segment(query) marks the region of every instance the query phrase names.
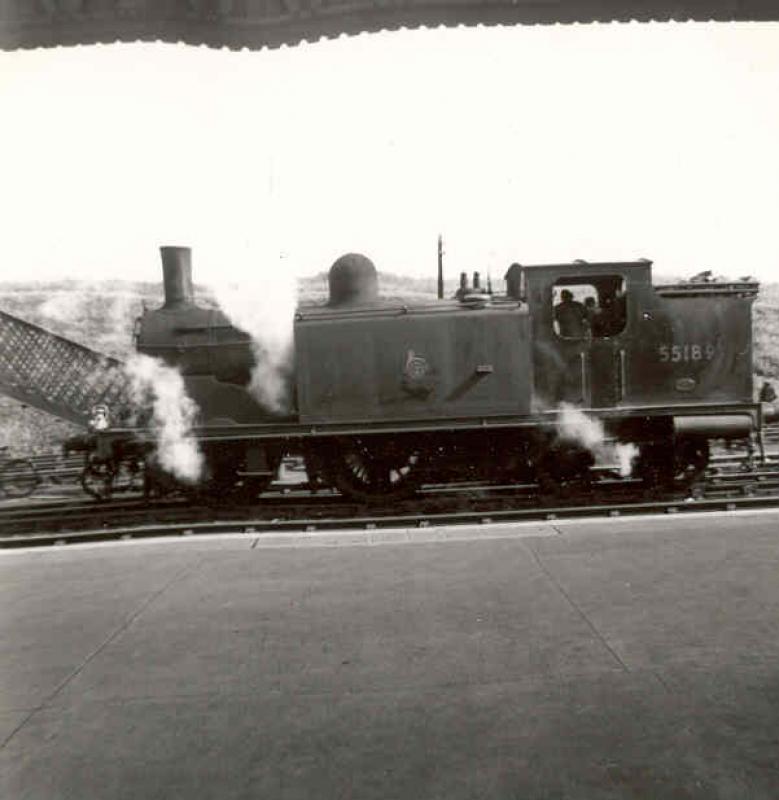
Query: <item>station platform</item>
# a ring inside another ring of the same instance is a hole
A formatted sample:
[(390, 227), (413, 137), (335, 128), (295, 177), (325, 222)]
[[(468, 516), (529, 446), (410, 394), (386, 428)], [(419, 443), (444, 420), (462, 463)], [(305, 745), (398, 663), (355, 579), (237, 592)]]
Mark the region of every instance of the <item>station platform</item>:
[(775, 800), (779, 785), (779, 512), (732, 513), (391, 532), (377, 531), (130, 542), (0, 553), (0, 796), (9, 800), (229, 798), (541, 799), (680, 798)]

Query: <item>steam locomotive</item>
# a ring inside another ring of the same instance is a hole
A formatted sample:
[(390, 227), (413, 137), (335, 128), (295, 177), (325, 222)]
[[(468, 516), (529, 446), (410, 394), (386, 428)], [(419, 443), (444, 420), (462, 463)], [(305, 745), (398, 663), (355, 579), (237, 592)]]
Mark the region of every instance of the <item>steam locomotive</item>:
[[(295, 315), (293, 358), (288, 372), (290, 407), (281, 412), (262, 406), (247, 388), (261, 354), (247, 333), (236, 328), (221, 310), (197, 306), (193, 293), (190, 250), (186, 248), (162, 247), (165, 305), (140, 317), (136, 327), (136, 350), (178, 368), (199, 415), (192, 432), (207, 462), (202, 484), (221, 495), (257, 496), (274, 477), (284, 454), (302, 454), (310, 480), (363, 502), (412, 494), (422, 482), (444, 481), (465, 475), (485, 480), (525, 480), (558, 483), (584, 478), (592, 463), (591, 445), (565, 433), (560, 420), (573, 408), (599, 423), (609, 440), (633, 446), (633, 474), (652, 482), (668, 482), (702, 470), (708, 462), (711, 439), (759, 439), (766, 410), (753, 400), (751, 307), (759, 288), (755, 281), (700, 281), (653, 286), (650, 261), (510, 266), (504, 294), (492, 294), (464, 279), (456, 296), (416, 306), (381, 298), (375, 266), (364, 256), (350, 253), (336, 260), (329, 272), (329, 298), (324, 305), (299, 307)], [(115, 425), (99, 434), (102, 458), (118, 460), (130, 442), (154, 442), (152, 427)], [(566, 303), (581, 320), (572, 328), (560, 310)]]

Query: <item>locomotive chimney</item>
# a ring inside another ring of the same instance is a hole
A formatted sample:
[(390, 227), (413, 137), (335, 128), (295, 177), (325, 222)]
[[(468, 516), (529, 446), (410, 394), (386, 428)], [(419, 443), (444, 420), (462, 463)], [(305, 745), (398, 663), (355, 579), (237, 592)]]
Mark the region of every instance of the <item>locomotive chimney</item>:
[(191, 247), (163, 246), (160, 249), (163, 267), (165, 302), (163, 308), (173, 309), (192, 304), (194, 296), (191, 269)]
[(479, 292), (481, 287), (480, 284), (480, 275), (478, 271), (473, 272), (473, 290)]

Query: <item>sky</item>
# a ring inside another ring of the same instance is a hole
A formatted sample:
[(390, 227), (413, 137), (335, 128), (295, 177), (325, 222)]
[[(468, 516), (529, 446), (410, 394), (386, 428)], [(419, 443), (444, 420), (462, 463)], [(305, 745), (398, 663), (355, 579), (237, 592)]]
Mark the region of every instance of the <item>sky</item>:
[(232, 52), (163, 44), (111, 45), (0, 53), (0, 279), (111, 278), (160, 279), (159, 244), (191, 245), (196, 281), (270, 279), (279, 270), (303, 276), (325, 270), (342, 252), (364, 252), (384, 271), (412, 275), (435, 275), (437, 235), (443, 234), (447, 275), (476, 269), (500, 278), (509, 264), (650, 258), (657, 274), (685, 276), (707, 268), (731, 278), (751, 274), (764, 281), (779, 281), (779, 30), (777, 24), (628, 24), (420, 30), (365, 35), (261, 52)]

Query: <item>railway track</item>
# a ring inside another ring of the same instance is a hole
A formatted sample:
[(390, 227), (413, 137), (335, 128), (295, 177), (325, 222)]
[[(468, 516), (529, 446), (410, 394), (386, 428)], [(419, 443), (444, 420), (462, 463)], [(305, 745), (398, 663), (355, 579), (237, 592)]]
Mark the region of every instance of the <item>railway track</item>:
[(748, 510), (779, 507), (779, 491), (772, 494), (726, 498), (702, 498), (689, 502), (670, 499), (645, 502), (577, 505), (546, 507), (501, 509), (486, 511), (453, 511), (449, 512), (325, 517), (286, 519), (246, 516), (237, 520), (222, 519), (189, 523), (182, 521), (54, 533), (41, 533), (4, 536), (0, 539), (0, 548), (8, 549), (51, 546), (106, 541), (235, 533), (262, 535), (277, 533), (294, 533), (303, 535), (332, 530), (359, 530), (366, 531), (397, 528), (432, 528), (448, 525), (482, 525), (523, 521), (544, 521), (590, 517), (622, 517), (632, 515)]
[(416, 528), (585, 517), (610, 517), (643, 514), (663, 514), (779, 507), (779, 460), (771, 459), (764, 464), (745, 469), (743, 455), (717, 456), (704, 478), (683, 490), (648, 494), (640, 482), (600, 475), (591, 487), (563, 487), (556, 495), (542, 494), (534, 483), (498, 486), (474, 483), (425, 487), (416, 498), (387, 507), (368, 507), (349, 502), (333, 492), (313, 493), (305, 489), (277, 486), (256, 505), (194, 505), (186, 499), (147, 501), (140, 497), (107, 503), (56, 501), (19, 504), (0, 508), (0, 549), (169, 536), (187, 536), (235, 532), (263, 534), (296, 532), (301, 534), (338, 529), (365, 530), (393, 528)]

